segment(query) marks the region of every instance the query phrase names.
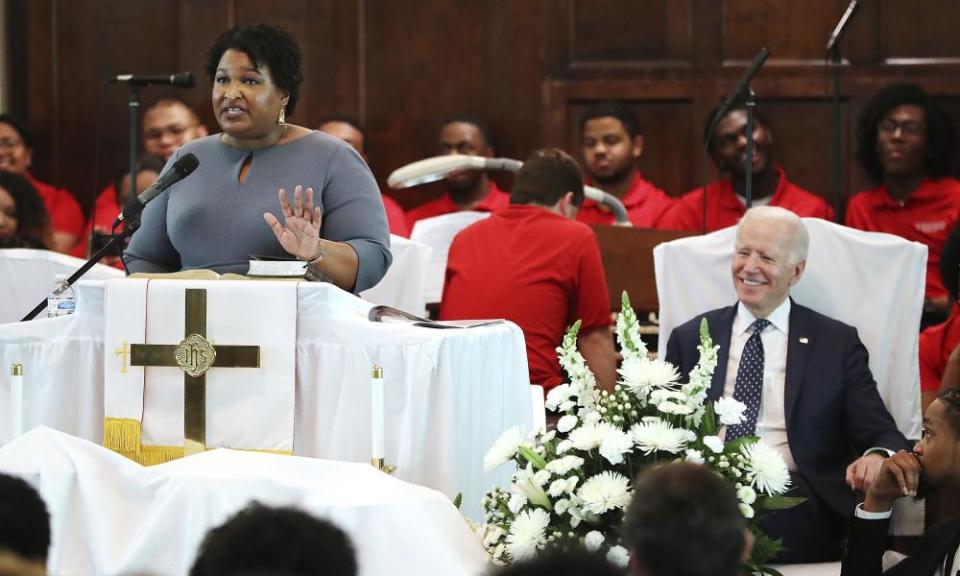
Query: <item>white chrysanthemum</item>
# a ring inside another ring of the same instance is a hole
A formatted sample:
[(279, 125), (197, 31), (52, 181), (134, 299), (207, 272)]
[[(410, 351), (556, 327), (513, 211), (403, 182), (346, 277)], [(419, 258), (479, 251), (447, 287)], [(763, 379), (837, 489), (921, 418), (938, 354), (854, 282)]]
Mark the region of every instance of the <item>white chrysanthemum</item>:
[(573, 470), (583, 465), (585, 461), (581, 458), (576, 456), (565, 456), (548, 462), (545, 469), (557, 475), (564, 475)]
[(733, 426), (739, 424), (743, 421), (743, 415), (746, 408), (745, 404), (731, 397), (720, 397), (714, 404), (715, 413), (719, 417), (721, 424), (728, 426)]
[(626, 476), (612, 471), (606, 471), (598, 474), (585, 481), (576, 494), (584, 501), (583, 510), (599, 515), (614, 509), (622, 509), (629, 503), (630, 497), (628, 490), (629, 481)]
[(483, 540), (483, 544), (485, 548), (489, 548), (497, 544), (504, 534), (504, 532), (502, 528), (498, 526), (490, 524), (485, 525), (485, 534)]
[(658, 404), (669, 401), (672, 401), (676, 403), (684, 403), (688, 400), (687, 395), (680, 391), (668, 388), (661, 388), (652, 391), (649, 398), (650, 404)]
[(560, 384), (551, 389), (547, 394), (545, 401), (546, 408), (552, 411), (557, 411), (561, 404), (569, 400), (573, 392), (572, 387), (567, 383)]
[(567, 490), (567, 483), (565, 479), (557, 479), (552, 482), (549, 487), (547, 491), (548, 495), (552, 497), (556, 498), (564, 494)]
[(738, 500), (744, 504), (748, 505), (752, 505), (756, 500), (757, 495), (755, 491), (749, 486), (743, 486), (737, 490), (737, 496)]
[(556, 449), (556, 454), (562, 454), (573, 448), (573, 443), (569, 439), (565, 439), (558, 443)]
[(671, 401), (667, 401), (657, 404), (658, 411), (668, 414), (675, 415), (688, 415), (694, 412), (693, 408), (685, 404), (681, 404)]
[(539, 486), (545, 486), (550, 479), (551, 474), (549, 470), (544, 469), (536, 472), (533, 476), (533, 481)]
[(600, 531), (593, 530), (586, 534), (584, 538), (584, 545), (586, 549), (592, 552), (596, 552), (601, 546), (605, 539), (604, 535)]
[(554, 512), (558, 515), (562, 515), (566, 513), (570, 505), (570, 501), (567, 499), (560, 499), (555, 502), (554, 508)]
[(521, 492), (514, 492), (511, 496), (508, 502), (508, 508), (513, 514), (517, 514), (527, 503), (528, 501), (527, 497)]
[(566, 433), (573, 429), (577, 425), (578, 419), (576, 416), (567, 414), (563, 416), (558, 420), (557, 425), (557, 431), (562, 433)]
[(583, 425), (573, 430), (568, 437), (573, 446), (579, 450), (588, 451), (599, 447), (604, 438), (605, 432), (602, 424), (584, 423)]
[(703, 438), (703, 442), (705, 446), (715, 453), (722, 453), (724, 445), (723, 440), (718, 436), (707, 436)]
[(658, 451), (678, 453), (684, 449), (687, 443), (695, 439), (695, 433), (682, 428), (676, 428), (670, 423), (656, 417), (648, 418), (642, 422), (634, 425), (630, 432), (638, 447), (646, 454)]
[(600, 454), (612, 465), (617, 465), (623, 462), (625, 454), (632, 451), (634, 442), (632, 436), (620, 429), (610, 425), (603, 424), (604, 436), (599, 449)]
[(676, 382), (679, 376), (675, 367), (671, 364), (659, 359), (653, 360), (643, 357), (634, 357), (625, 359), (618, 371), (621, 376), (621, 383), (628, 387), (636, 393), (642, 393), (650, 389), (668, 386)]
[(687, 449), (685, 455), (685, 460), (692, 463), (699, 464), (704, 464), (704, 459), (701, 451), (694, 449)]
[(738, 505), (741, 512), (746, 519), (752, 519), (754, 516), (754, 512), (753, 508), (749, 505), (743, 503), (739, 503)]
[(613, 564), (621, 568), (626, 568), (629, 564), (630, 557), (627, 549), (619, 545), (611, 547), (606, 555), (606, 559)]
[(522, 512), (516, 516), (507, 535), (507, 543), (506, 550), (511, 559), (515, 561), (522, 561), (530, 559), (536, 555), (537, 549), (545, 544), (545, 530), (550, 521), (550, 515), (545, 510), (539, 508)]
[(746, 475), (755, 490), (770, 495), (781, 494), (786, 491), (790, 483), (789, 472), (782, 456), (775, 449), (764, 443), (760, 441), (752, 444), (741, 446), (741, 452), (746, 458)]
[(514, 426), (504, 431), (487, 453), (484, 458), (484, 470), (488, 471), (509, 461), (515, 456), (519, 447), (524, 441), (525, 437), (519, 426)]

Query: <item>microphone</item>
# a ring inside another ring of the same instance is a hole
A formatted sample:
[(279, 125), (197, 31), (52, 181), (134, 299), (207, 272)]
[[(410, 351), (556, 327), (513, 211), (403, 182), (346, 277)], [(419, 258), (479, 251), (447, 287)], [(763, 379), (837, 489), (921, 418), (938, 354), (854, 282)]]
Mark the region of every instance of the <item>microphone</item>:
[(171, 186), (191, 174), (198, 167), (199, 161), (193, 153), (187, 153), (174, 163), (171, 170), (162, 175), (139, 195), (130, 200), (122, 212), (113, 223), (113, 229), (125, 221), (137, 216), (144, 210), (145, 206), (157, 196)]
[(194, 84), (193, 76), (191, 72), (183, 72), (172, 74), (144, 75), (122, 74), (110, 77), (110, 83), (123, 83), (135, 86), (144, 86), (153, 84), (160, 85), (170, 85), (180, 88), (192, 88)]
[(749, 89), (749, 85), (754, 76), (758, 73), (760, 69), (769, 56), (769, 51), (764, 47), (762, 47), (742, 76), (735, 89), (728, 96), (718, 110), (711, 122), (705, 141), (705, 146), (709, 147), (712, 136), (717, 125), (724, 117), (738, 98)]
[(832, 53), (839, 44), (851, 20), (858, 10), (860, 5), (858, 0), (851, 0), (845, 12), (832, 32), (825, 49), (828, 53)]

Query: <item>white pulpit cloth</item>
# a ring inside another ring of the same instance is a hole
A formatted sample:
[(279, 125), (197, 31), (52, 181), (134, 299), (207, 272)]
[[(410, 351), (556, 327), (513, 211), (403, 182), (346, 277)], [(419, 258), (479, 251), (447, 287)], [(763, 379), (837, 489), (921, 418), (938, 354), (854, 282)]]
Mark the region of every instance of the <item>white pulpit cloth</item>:
[(425, 316), (427, 274), (431, 261), (433, 251), (430, 246), (391, 234), (390, 245), (393, 261), (386, 274), (377, 285), (360, 293), (362, 298), (374, 304), (390, 306), (421, 317)]
[[(365, 316), (373, 305), (325, 283), (299, 283), (298, 292), (296, 403), (293, 450), (296, 455), (368, 463), (370, 455), (370, 371), (373, 364), (381, 364), (385, 372), (386, 461), (398, 467), (396, 477), (442, 491), (449, 497), (463, 494), (463, 511), (475, 521), (481, 518), (480, 499), (491, 486), (506, 484), (512, 471), (506, 466), (484, 473), (482, 457), (505, 429), (515, 425), (531, 429), (531, 400), (523, 332), (510, 322), (462, 330), (443, 330), (369, 322)], [(103, 439), (104, 399), (104, 282), (83, 280), (77, 286), (78, 312), (71, 316), (0, 326), (0, 368), (20, 360), (24, 365), (24, 427), (49, 426), (100, 444)], [(9, 404), (9, 378), (0, 377), (0, 414)], [(9, 423), (0, 419), (0, 443), (11, 440)]]
[(489, 216), (490, 212), (461, 211), (424, 219), (416, 222), (411, 233), (411, 239), (425, 244), (431, 247), (433, 251), (428, 272), (426, 290), (426, 302), (431, 303), (440, 302), (443, 290), (449, 248), (455, 236), (464, 228)]
[[(799, 303), (857, 328), (860, 337), (869, 352), (869, 364), (880, 394), (902, 433), (908, 438), (919, 439), (921, 430), (918, 354), (918, 332), (925, 284), (927, 247), (889, 234), (860, 231), (816, 218), (803, 218), (811, 240), (803, 278), (791, 290), (791, 296)], [(684, 238), (658, 245), (654, 251), (657, 287), (660, 304), (660, 334), (658, 352), (663, 357), (669, 336), (674, 327), (701, 313), (735, 303), (737, 298), (730, 275), (736, 227), (730, 227), (707, 235)]]
[(51, 514), (52, 544), (47, 566), (50, 574), (150, 574), (158, 576), (187, 574), (206, 531), (222, 523), (254, 499), (267, 506), (292, 506), (333, 522), (350, 535), (356, 550), (361, 576), (441, 574), (453, 576), (478, 576), (487, 568), (485, 552), (456, 509), (444, 494), (389, 477), (368, 465), (231, 450), (215, 450), (152, 467), (143, 467), (95, 444), (46, 428), (37, 428), (0, 449), (0, 471), (22, 477), (38, 489)]
[[(177, 344), (185, 338), (185, 291), (190, 288), (206, 291), (205, 318), (206, 337), (216, 346), (245, 345), (259, 347), (259, 368), (211, 367), (205, 375), (206, 403), (206, 446), (293, 452), (297, 282), (288, 282), (121, 279), (107, 282), (105, 347), (105, 417), (118, 433), (124, 423), (140, 423), (137, 444), (154, 448), (153, 454), (184, 445), (184, 374), (179, 367), (146, 367), (129, 365), (129, 358), (115, 351), (133, 344)], [(157, 463), (148, 459), (137, 459), (143, 463)]]

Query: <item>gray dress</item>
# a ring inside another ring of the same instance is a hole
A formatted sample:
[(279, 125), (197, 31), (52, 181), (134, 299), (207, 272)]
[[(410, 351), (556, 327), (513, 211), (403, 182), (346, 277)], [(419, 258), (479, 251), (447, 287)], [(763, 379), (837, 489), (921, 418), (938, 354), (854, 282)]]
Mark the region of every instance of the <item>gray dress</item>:
[[(359, 262), (355, 293), (372, 287), (383, 277), (392, 260), (385, 212), (375, 179), (362, 159), (350, 146), (331, 136), (316, 131), (298, 140), (253, 151), (234, 148), (221, 143), (219, 134), (188, 142), (176, 152), (165, 168), (165, 172), (183, 153), (192, 152), (199, 159), (199, 165), (195, 172), (171, 187), (147, 206), (143, 213), (141, 228), (134, 234), (124, 257), (130, 272), (171, 272), (183, 269), (210, 269), (220, 273), (247, 273), (251, 255), (288, 257), (263, 217), (268, 211), (284, 222), (276, 190), (283, 187), (291, 199), (295, 185), (314, 188), (314, 202), (322, 208), (321, 238), (348, 243), (355, 249)], [(248, 157), (253, 158), (244, 184), (239, 182), (240, 169)]]

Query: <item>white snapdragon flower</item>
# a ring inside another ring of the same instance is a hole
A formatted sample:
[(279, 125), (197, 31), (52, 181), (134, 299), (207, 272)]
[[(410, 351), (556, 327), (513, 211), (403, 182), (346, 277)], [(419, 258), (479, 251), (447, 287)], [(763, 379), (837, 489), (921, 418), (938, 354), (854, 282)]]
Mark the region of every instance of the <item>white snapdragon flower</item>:
[(584, 545), (587, 550), (591, 552), (597, 552), (605, 539), (604, 535), (600, 531), (593, 530), (586, 534), (584, 538)]
[(550, 479), (551, 474), (549, 470), (544, 469), (536, 472), (533, 476), (533, 481), (539, 486), (544, 486)]
[(545, 401), (546, 408), (552, 411), (557, 411), (561, 404), (570, 400), (573, 390), (569, 383), (564, 383), (556, 386), (548, 392)]
[(714, 409), (722, 424), (728, 426), (732, 426), (742, 423), (746, 408), (745, 404), (731, 397), (720, 397), (714, 404)]
[(705, 446), (715, 453), (723, 453), (724, 444), (723, 440), (718, 436), (706, 436), (702, 439)]
[(558, 443), (556, 449), (556, 454), (562, 454), (573, 448), (573, 443), (569, 439), (565, 439)]
[(539, 508), (524, 511), (517, 515), (512, 524), (507, 535), (507, 543), (506, 550), (511, 559), (515, 561), (523, 561), (533, 558), (538, 550), (546, 543), (545, 532), (550, 520), (550, 514)]
[(562, 515), (566, 513), (570, 505), (570, 501), (567, 499), (560, 499), (555, 502), (554, 507), (554, 512), (558, 515)]
[(606, 556), (606, 559), (613, 564), (621, 568), (626, 568), (629, 564), (629, 552), (623, 546), (615, 545), (610, 548)]
[(562, 433), (566, 433), (573, 429), (578, 423), (578, 419), (575, 415), (570, 414), (562, 416), (558, 421), (557, 424), (557, 431)]
[(776, 450), (761, 441), (752, 444), (741, 446), (741, 453), (746, 457), (747, 461), (745, 466), (747, 479), (755, 490), (770, 495), (781, 494), (786, 491), (790, 483), (789, 471), (783, 458)]
[(509, 461), (516, 455), (519, 447), (525, 441), (525, 436), (519, 426), (514, 426), (504, 431), (487, 453), (484, 458), (484, 470), (488, 471)]
[(550, 485), (547, 492), (550, 496), (556, 498), (564, 494), (567, 490), (567, 483), (565, 479), (555, 479)]
[(626, 476), (612, 471), (606, 471), (598, 474), (585, 481), (576, 494), (584, 501), (584, 510), (598, 515), (614, 509), (622, 509), (629, 503), (630, 495), (628, 490), (629, 480)]
[(694, 408), (686, 404), (680, 404), (673, 401), (665, 401), (656, 405), (658, 410), (659, 411), (665, 414), (678, 415), (684, 416), (692, 414), (694, 412)]

